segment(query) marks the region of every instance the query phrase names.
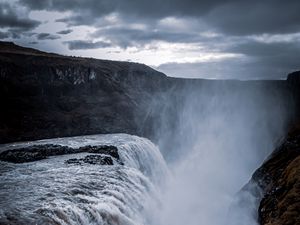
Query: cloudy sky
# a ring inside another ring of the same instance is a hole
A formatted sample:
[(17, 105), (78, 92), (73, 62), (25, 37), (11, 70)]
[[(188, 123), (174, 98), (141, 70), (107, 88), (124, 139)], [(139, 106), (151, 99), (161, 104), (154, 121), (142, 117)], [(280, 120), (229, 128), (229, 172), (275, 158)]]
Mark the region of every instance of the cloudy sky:
[(289, 72), (300, 69), (300, 0), (254, 0), (250, 1), (220, 0), (0, 0), (0, 39), (4, 41), (13, 41), (18, 44), (43, 50), (63, 54), (117, 60), (133, 61), (147, 64), (171, 76), (184, 77), (194, 77), (214, 79), (218, 78), (229, 79), (284, 79)]

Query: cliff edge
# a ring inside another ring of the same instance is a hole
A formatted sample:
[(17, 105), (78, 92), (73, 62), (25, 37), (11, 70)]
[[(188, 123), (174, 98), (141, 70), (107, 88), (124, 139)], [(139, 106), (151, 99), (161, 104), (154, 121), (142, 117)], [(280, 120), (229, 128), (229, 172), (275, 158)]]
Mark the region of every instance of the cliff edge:
[(139, 129), (144, 124), (147, 107), (143, 104), (153, 92), (163, 91), (167, 76), (143, 64), (75, 57), (69, 57), (18, 46), (10, 42), (0, 42), (0, 98), (1, 102), (0, 121), (0, 143), (24, 140), (31, 140), (44, 138), (103, 133), (116, 133), (120, 132), (143, 135)]
[(300, 225), (300, 148), (300, 125), (299, 123), (292, 128), (283, 144), (276, 149), (272, 154), (254, 174), (252, 179), (259, 185), (263, 193), (263, 198), (261, 199), (258, 211), (258, 218), (261, 225)]

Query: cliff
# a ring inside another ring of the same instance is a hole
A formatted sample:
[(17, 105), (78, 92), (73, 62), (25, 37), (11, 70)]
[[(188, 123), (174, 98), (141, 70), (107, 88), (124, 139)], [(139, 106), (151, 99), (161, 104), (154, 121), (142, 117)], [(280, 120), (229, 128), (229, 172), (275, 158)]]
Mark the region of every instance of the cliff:
[(1, 100), (0, 131), (0, 142), (6, 142), (64, 136), (69, 136), (98, 133), (113, 133), (122, 132), (142, 135), (137, 125), (142, 126), (145, 117), (141, 118), (140, 113), (146, 111), (143, 102), (154, 92), (162, 92), (166, 84), (166, 76), (161, 73), (141, 64), (125, 62), (119, 62), (73, 57), (67, 57), (18, 46), (12, 43), (0, 42), (0, 96)]
[(296, 71), (288, 75), (289, 90), (293, 93), (293, 98), (295, 102), (295, 114), (293, 122), (290, 125), (291, 127), (283, 142), (274, 151), (261, 166), (261, 167), (256, 170), (252, 177), (252, 181), (256, 182), (262, 193), (259, 194), (258, 198), (262, 197), (259, 204), (258, 213), (258, 220), (261, 225), (296, 225), (300, 224), (300, 142), (300, 125), (299, 121), (300, 103), (300, 91), (299, 87), (300, 83), (300, 71)]
[(252, 179), (257, 183), (262, 190), (263, 196), (259, 206), (258, 213), (260, 224), (265, 225), (295, 225), (300, 224), (300, 145), (300, 125), (296, 125), (289, 133), (288, 136), (281, 146), (278, 147), (273, 153), (254, 174)]
[[(280, 98), (291, 99), (290, 83), (296, 84), (296, 91), (298, 86), (293, 80), (292, 76), (286, 81), (215, 81), (196, 79), (182, 79), (169, 77), (145, 65), (134, 63), (65, 56), (22, 47), (9, 42), (0, 42), (0, 98), (1, 102), (0, 121), (0, 143), (47, 138), (104, 133), (114, 133), (121, 132), (148, 137), (155, 142), (163, 135), (173, 135), (179, 122), (178, 117), (183, 107), (184, 99), (193, 92), (195, 96), (216, 95), (220, 98), (227, 96), (231, 98), (236, 98), (236, 93), (239, 93), (240, 102), (247, 102), (243, 96), (261, 90), (271, 96), (277, 96), (276, 102)], [(227, 94), (226, 90), (231, 90), (232, 94)]]

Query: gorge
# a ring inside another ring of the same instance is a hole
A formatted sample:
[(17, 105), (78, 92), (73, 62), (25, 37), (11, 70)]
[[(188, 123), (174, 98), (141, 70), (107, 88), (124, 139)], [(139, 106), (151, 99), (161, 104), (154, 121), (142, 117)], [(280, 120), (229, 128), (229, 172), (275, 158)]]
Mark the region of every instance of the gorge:
[[(116, 224), (125, 225), (130, 224), (159, 225), (176, 224), (245, 225), (266, 224), (271, 225), (300, 224), (299, 209), (299, 147), (300, 71), (288, 75), (287, 80), (258, 80), (250, 81), (189, 79), (169, 77), (143, 64), (64, 56), (22, 47), (8, 42), (0, 42), (0, 96), (2, 105), (0, 115), (0, 161), (1, 179), (0, 192), (1, 198), (0, 224)], [(117, 149), (118, 156), (107, 149), (102, 146), (110, 146)], [(89, 148), (103, 148), (100, 153)]]

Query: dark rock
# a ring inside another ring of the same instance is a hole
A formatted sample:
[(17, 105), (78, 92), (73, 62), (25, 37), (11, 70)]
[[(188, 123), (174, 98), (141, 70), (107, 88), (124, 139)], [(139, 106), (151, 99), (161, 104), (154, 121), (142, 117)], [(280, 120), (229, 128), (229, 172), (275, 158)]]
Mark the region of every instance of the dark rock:
[(97, 155), (89, 155), (84, 158), (83, 157), (83, 162), (86, 163), (92, 164), (109, 165), (113, 165), (113, 161), (111, 157), (107, 156)]
[(80, 159), (74, 158), (70, 159), (65, 161), (65, 163), (70, 164), (77, 164), (82, 165), (84, 163), (88, 164), (103, 165), (113, 165), (113, 161), (111, 157), (110, 156), (96, 155), (89, 155), (85, 157)]
[(12, 43), (0, 42), (0, 99), (1, 103), (0, 120), (0, 143), (4, 143), (25, 140), (33, 140), (46, 138), (105, 133), (126, 133), (143, 135), (139, 125), (144, 121), (146, 109), (144, 105), (144, 100), (153, 98), (153, 92), (163, 91), (166, 84), (166, 75), (155, 70), (145, 65), (134, 63), (61, 56), (15, 45)]
[(296, 108), (295, 111), (295, 115), (296, 113), (297, 117), (300, 117), (300, 71), (295, 71), (297, 72), (290, 73), (288, 76), (287, 80), (289, 87), (289, 88), (292, 93)]
[[(87, 159), (91, 165), (94, 157), (97, 163), (97, 161), (108, 164), (109, 165), (111, 157), (115, 158), (119, 164), (123, 164), (120, 159), (117, 147), (104, 145), (102, 146), (86, 146), (78, 148), (73, 148), (65, 146), (49, 144), (43, 145), (35, 145), (22, 148), (14, 149), (7, 150), (0, 153), (0, 160), (15, 163), (20, 163), (31, 162), (43, 159), (45, 159), (50, 156), (53, 156), (69, 154), (73, 154), (85, 152), (92, 153), (96, 153), (100, 155), (93, 155), (91, 158), (87, 157)], [(69, 163), (77, 163), (76, 159), (70, 159)], [(108, 155), (106, 156), (100, 156), (102, 155)], [(99, 156), (99, 158), (95, 157)]]
[(263, 191), (263, 196), (258, 211), (260, 225), (292, 225), (300, 224), (300, 145), (300, 126), (295, 126), (295, 128), (291, 130), (288, 137), (284, 142), (254, 174), (252, 180), (256, 182)]
[(79, 159), (75, 158), (73, 158), (66, 160), (65, 163), (70, 164), (81, 164), (81, 161)]
[(30, 162), (45, 159), (46, 157), (46, 156), (40, 152), (34, 152), (28, 151), (28, 152), (20, 150), (21, 151), (16, 150), (18, 151), (7, 151), (0, 154), (0, 159), (3, 161), (18, 163)]
[(293, 72), (289, 74), (288, 73), (287, 80), (291, 85), (299, 85), (300, 83), (300, 71), (297, 71)]
[(113, 146), (109, 146), (105, 145), (101, 146), (90, 146), (91, 145), (87, 146), (81, 147), (80, 146), (79, 151), (83, 152), (96, 153), (109, 155), (117, 159), (119, 159), (119, 156), (117, 147)]
[(17, 149), (13, 149), (5, 151), (0, 153), (0, 160), (9, 162), (18, 163), (30, 162), (39, 160), (47, 158), (49, 156), (68, 154), (75, 153), (79, 151), (65, 146), (48, 144), (45, 145), (35, 145), (27, 147)]

